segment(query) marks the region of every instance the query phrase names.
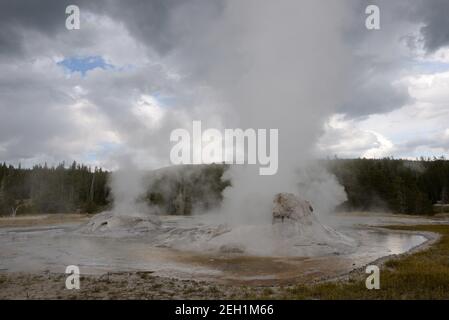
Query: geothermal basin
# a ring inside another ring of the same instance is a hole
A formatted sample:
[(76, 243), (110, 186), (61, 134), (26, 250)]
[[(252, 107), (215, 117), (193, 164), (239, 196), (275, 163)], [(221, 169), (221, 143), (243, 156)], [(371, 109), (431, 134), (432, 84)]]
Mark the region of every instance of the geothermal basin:
[(272, 285), (337, 277), (387, 256), (401, 254), (435, 240), (435, 234), (400, 232), (379, 228), (384, 225), (399, 224), (440, 223), (439, 219), (414, 218), (385, 214), (338, 214), (338, 234), (343, 237), (342, 243), (334, 247), (321, 243), (296, 243), (282, 241), (274, 246), (271, 236), (275, 237), (279, 230), (271, 225), (249, 225), (239, 228), (210, 223), (211, 219), (205, 216), (160, 216), (156, 222), (143, 220), (130, 232), (123, 228), (113, 234), (106, 232), (91, 232), (92, 220), (54, 225), (30, 224), (25, 227), (0, 227), (0, 272), (27, 272), (38, 273), (46, 271), (64, 274), (67, 265), (78, 265), (82, 274), (98, 274), (135, 271), (150, 272), (157, 276), (212, 281), (223, 283), (235, 283)]

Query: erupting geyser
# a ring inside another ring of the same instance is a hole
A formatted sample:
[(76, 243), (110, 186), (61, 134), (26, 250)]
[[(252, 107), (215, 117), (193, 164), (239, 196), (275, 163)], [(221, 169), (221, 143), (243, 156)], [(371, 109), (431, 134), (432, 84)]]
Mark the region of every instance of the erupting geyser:
[(316, 216), (310, 203), (291, 193), (279, 193), (274, 196), (272, 211), (272, 224), (266, 222), (267, 220), (244, 223), (232, 226), (211, 222), (213, 219), (206, 223), (197, 214), (189, 217), (175, 216), (157, 218), (154, 214), (124, 216), (106, 212), (97, 215), (81, 228), (80, 232), (105, 236), (122, 237), (139, 235), (144, 237), (156, 246), (162, 246), (185, 250), (224, 254), (242, 254), (264, 256), (311, 256), (346, 253), (355, 247), (355, 242), (351, 239), (333, 229), (322, 224)]

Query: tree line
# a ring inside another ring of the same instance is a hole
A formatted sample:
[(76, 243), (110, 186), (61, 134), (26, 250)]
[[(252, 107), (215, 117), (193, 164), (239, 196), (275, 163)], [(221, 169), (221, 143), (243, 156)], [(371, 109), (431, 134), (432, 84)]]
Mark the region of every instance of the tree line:
[(433, 204), (449, 204), (449, 161), (443, 158), (423, 159), (413, 161), (388, 158), (384, 159), (333, 159), (326, 162), (329, 171), (333, 173), (344, 187), (348, 198), (346, 202), (341, 205), (342, 209), (349, 210), (387, 210), (395, 213), (412, 214), (433, 214)]
[[(32, 168), (22, 168), (4, 164), (0, 165), (0, 215), (12, 215), (30, 213), (62, 213), (81, 212), (93, 213), (110, 209), (113, 201), (108, 181), (111, 173), (100, 168), (93, 168), (74, 162), (68, 168), (63, 162), (57, 166), (37, 165)], [(195, 210), (204, 211), (217, 206), (221, 203), (223, 190), (231, 183), (222, 177), (227, 168), (226, 165), (216, 164), (218, 165), (189, 165), (172, 167), (149, 172), (143, 177), (148, 190), (135, 200), (145, 202), (153, 208), (157, 208), (159, 213), (189, 215)]]
[(0, 165), (0, 214), (10, 214), (14, 216), (18, 213), (52, 213), (79, 212), (94, 212), (109, 204), (109, 189), (107, 185), (108, 172), (100, 168), (93, 168), (74, 162), (67, 168), (63, 162), (57, 166), (37, 165), (32, 168), (22, 168), (4, 164)]
[[(449, 204), (449, 161), (443, 158), (423, 159), (414, 161), (387, 158), (383, 159), (341, 159), (323, 160), (323, 165), (332, 173), (345, 188), (348, 200), (339, 207), (343, 210), (387, 210), (395, 213), (414, 214), (432, 214), (434, 204)], [(69, 167), (62, 163), (57, 166), (37, 165), (32, 168), (23, 168), (5, 164), (0, 165), (0, 215), (12, 215), (28, 213), (43, 213), (96, 212), (110, 208), (112, 201), (108, 180), (111, 173), (100, 168), (94, 168), (73, 162)], [(231, 185), (231, 181), (224, 179), (224, 174), (229, 166), (220, 164), (183, 166), (158, 170), (148, 173), (147, 182), (147, 190), (140, 199), (153, 207), (157, 207), (159, 212), (167, 214), (190, 214), (195, 210), (207, 210), (221, 204), (223, 189)]]

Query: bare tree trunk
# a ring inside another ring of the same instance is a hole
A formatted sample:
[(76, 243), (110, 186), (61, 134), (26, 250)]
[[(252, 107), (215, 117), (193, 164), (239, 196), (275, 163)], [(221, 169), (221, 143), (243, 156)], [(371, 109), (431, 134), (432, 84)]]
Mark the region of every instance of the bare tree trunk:
[(12, 212), (12, 217), (16, 217), (16, 216), (18, 209), (24, 204), (20, 204), (15, 207), (13, 207), (11, 208)]
[(95, 172), (94, 172), (92, 177), (90, 189), (90, 201), (93, 202), (94, 198), (94, 193), (95, 177)]

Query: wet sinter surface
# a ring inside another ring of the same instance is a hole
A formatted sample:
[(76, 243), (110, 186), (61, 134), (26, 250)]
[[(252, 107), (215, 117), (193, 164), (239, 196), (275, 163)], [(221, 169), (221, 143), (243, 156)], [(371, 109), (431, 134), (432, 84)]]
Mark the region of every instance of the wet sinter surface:
[[(30, 272), (37, 273), (47, 271), (62, 273), (68, 265), (78, 265), (83, 274), (129, 271), (153, 271), (155, 275), (175, 277), (186, 279), (200, 279), (224, 282), (235, 282), (261, 284), (287, 283), (291, 281), (311, 280), (326, 277), (332, 277), (340, 275), (367, 264), (381, 257), (405, 252), (425, 242), (426, 238), (422, 235), (374, 229), (366, 227), (367, 223), (371, 225), (405, 222), (397, 217), (382, 216), (382, 218), (357, 216), (356, 226), (346, 216), (340, 219), (341, 225), (339, 230), (357, 241), (357, 246), (350, 252), (342, 254), (338, 252), (321, 256), (304, 257), (298, 256), (260, 256), (214, 252), (203, 252), (183, 250), (155, 246), (149, 237), (142, 236), (121, 238), (89, 236), (72, 232), (80, 224), (69, 224), (65, 225), (11, 228), (0, 228), (0, 272)], [(429, 220), (419, 221), (415, 220), (411, 223), (434, 223)]]

